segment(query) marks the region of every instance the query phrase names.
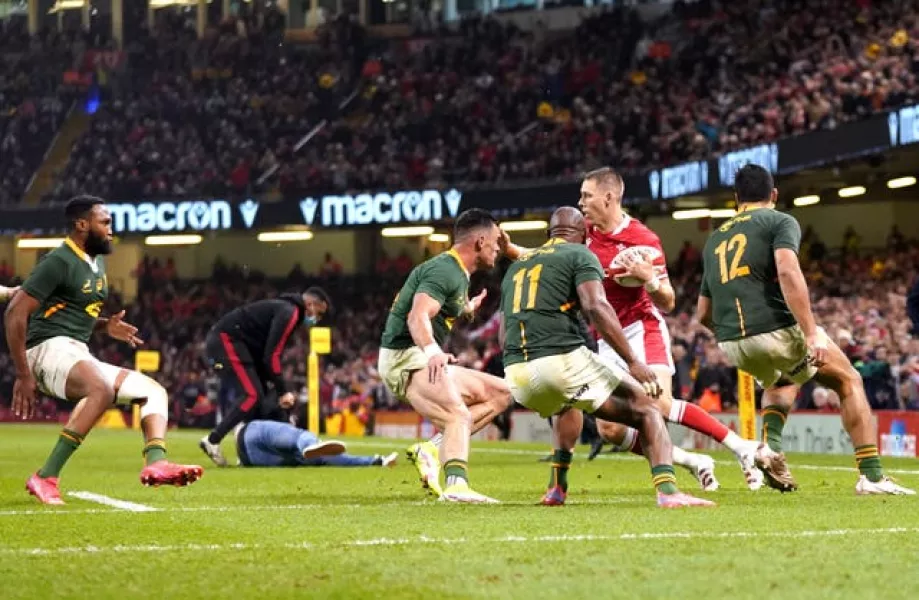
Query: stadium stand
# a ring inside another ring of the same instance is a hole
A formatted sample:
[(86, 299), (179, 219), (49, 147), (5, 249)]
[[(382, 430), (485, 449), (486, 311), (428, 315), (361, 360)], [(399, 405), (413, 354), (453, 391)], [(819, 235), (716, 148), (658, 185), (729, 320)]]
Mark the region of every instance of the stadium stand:
[[(524, 31), (493, 19), (468, 18), (453, 35), (387, 42), (367, 40), (364, 30), (344, 17), (327, 23), (319, 44), (303, 47), (277, 43), (283, 21), (279, 15), (226, 21), (199, 41), (179, 27), (166, 28), (130, 53), (131, 85), (116, 86), (115, 99), (96, 115), (90, 132), (74, 146), (74, 158), (60, 176), (50, 199), (61, 200), (93, 180), (99, 192), (114, 197), (242, 194), (278, 187), (287, 194), (387, 187), (400, 182), (433, 186), (449, 182), (489, 182), (563, 176), (609, 163), (628, 169), (697, 159), (807, 131), (826, 129), (916, 100), (919, 32), (915, 11), (902, 11), (896, 2), (807, 2), (772, 0), (753, 3), (698, 3), (645, 25), (631, 9), (600, 10), (571, 32)], [(325, 120), (301, 150), (293, 147)], [(178, 157), (178, 170), (163, 165), (166, 157)]]

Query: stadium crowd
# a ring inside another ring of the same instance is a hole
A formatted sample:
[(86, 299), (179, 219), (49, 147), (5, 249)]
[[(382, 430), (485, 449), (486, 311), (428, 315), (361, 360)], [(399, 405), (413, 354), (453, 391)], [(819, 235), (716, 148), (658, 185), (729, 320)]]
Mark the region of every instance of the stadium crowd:
[[(716, 155), (721, 152), (815, 129), (825, 129), (918, 99), (915, 73), (919, 70), (919, 24), (914, 6), (894, 0), (753, 0), (737, 2), (704, 1), (682, 4), (656, 21), (644, 23), (631, 8), (597, 9), (573, 32), (559, 33), (540, 26), (528, 32), (490, 18), (469, 17), (453, 32), (404, 40), (374, 40), (346, 14), (323, 24), (316, 45), (282, 44), (284, 15), (243, 4), (239, 15), (208, 29), (200, 41), (183, 14), (163, 15), (156, 30), (133, 36), (125, 48), (126, 68), (106, 76), (105, 99), (48, 196), (50, 200), (63, 200), (92, 182), (94, 191), (111, 198), (239, 195), (278, 188), (287, 195), (335, 190), (558, 177), (606, 164), (635, 169)], [(15, 56), (13, 76), (0, 76), (0, 107), (17, 118), (5, 117), (0, 176), (6, 201), (19, 196), (68, 104), (59, 85), (62, 64), (85, 48), (85, 40), (48, 34), (43, 37), (4, 36), (3, 55)], [(29, 74), (36, 65), (49, 77), (39, 92)]]
[[(162, 367), (156, 377), (171, 391), (175, 418), (183, 424), (205, 425), (213, 421), (215, 409), (229, 400), (220, 396), (203, 358), (205, 335), (218, 316), (239, 304), (317, 283), (327, 288), (335, 302), (333, 352), (325, 358), (319, 395), (325, 415), (345, 410), (366, 415), (374, 409), (405, 409), (388, 395), (375, 370), (379, 336), (393, 295), (404, 277), (405, 261), (381, 261), (374, 275), (342, 275), (331, 256), (319, 273), (307, 274), (297, 265), (284, 281), (271, 281), (259, 273), (216, 261), (211, 278), (203, 281), (179, 281), (173, 264), (147, 259), (137, 268), (139, 296), (127, 309), (126, 319), (138, 326), (146, 348), (162, 352)], [(889, 247), (880, 253), (859, 250), (856, 239), (847, 238), (849, 246), (831, 254), (813, 231), (806, 231), (802, 252), (819, 322), (842, 347), (863, 376), (871, 404), (876, 409), (919, 409), (919, 337), (911, 337), (906, 308), (907, 285), (915, 278), (915, 265), (919, 263), (919, 243), (905, 240), (897, 231), (892, 234)], [(673, 380), (679, 395), (711, 411), (730, 410), (736, 405), (736, 370), (730, 367), (709, 333), (691, 317), (701, 275), (698, 250), (688, 244), (670, 265), (679, 305), (667, 319), (673, 340), (673, 355), (677, 370)], [(497, 293), (492, 293), (476, 321), (457, 325), (449, 346), (462, 364), (501, 374), (495, 315)], [(305, 331), (298, 331), (284, 354), (285, 378), (296, 383), (305, 401), (307, 337)], [(837, 395), (812, 383), (803, 388), (796, 408), (833, 412), (840, 410)], [(123, 344), (98, 338), (94, 342), (101, 360), (133, 367), (133, 351)], [(0, 353), (0, 402), (8, 405), (14, 376), (8, 355)], [(472, 290), (486, 287), (495, 292), (500, 281), (501, 269), (474, 276)], [(55, 415), (55, 402), (45, 401), (42, 412), (50, 419)], [(114, 293), (107, 310), (119, 309), (123, 301)]]

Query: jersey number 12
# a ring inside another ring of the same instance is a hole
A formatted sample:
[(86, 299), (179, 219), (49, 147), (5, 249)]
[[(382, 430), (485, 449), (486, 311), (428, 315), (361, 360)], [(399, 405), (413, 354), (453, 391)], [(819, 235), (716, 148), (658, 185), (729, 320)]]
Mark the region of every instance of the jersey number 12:
[[(742, 234), (736, 234), (728, 240), (723, 241), (716, 247), (714, 251), (719, 260), (719, 267), (721, 278), (721, 283), (725, 284), (736, 278), (748, 276), (750, 272), (749, 266), (740, 264), (746, 247), (747, 239), (746, 235)], [(728, 269), (727, 262), (727, 253), (733, 253), (731, 261), (730, 269)]]
[(527, 302), (524, 308), (528, 310), (535, 308), (536, 296), (538, 291), (539, 281), (543, 265), (539, 264), (528, 270), (522, 269), (513, 276), (514, 285), (515, 283), (512, 309), (513, 313), (518, 313), (521, 309), (521, 303), (523, 295), (525, 283), (528, 279)]

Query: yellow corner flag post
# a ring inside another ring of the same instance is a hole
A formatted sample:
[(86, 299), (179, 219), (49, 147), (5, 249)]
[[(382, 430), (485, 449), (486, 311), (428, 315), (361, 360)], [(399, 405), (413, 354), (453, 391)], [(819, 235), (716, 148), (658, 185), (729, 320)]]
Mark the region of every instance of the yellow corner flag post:
[[(135, 354), (135, 370), (139, 372), (157, 372), (160, 368), (160, 354), (158, 351), (146, 350), (138, 350)], [(140, 406), (137, 404), (132, 404), (132, 429), (136, 430), (140, 430)]]
[(319, 355), (331, 353), (331, 329), (327, 327), (311, 327), (310, 332), (310, 349), (307, 362), (308, 411), (308, 430), (318, 436), (320, 428), (319, 411), (319, 376), (320, 372), (319, 365)]
[(755, 389), (754, 379), (750, 374), (738, 369), (738, 413), (740, 425), (740, 435), (743, 439), (750, 440), (756, 440), (756, 422)]

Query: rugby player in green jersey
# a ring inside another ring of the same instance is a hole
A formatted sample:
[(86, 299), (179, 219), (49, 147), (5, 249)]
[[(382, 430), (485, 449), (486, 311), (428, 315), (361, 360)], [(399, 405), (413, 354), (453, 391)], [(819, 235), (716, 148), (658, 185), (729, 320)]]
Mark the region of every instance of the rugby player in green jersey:
[(816, 323), (811, 308), (808, 287), (799, 264), (800, 227), (793, 217), (775, 210), (778, 193), (771, 174), (760, 166), (747, 164), (736, 173), (734, 188), (738, 214), (716, 229), (707, 241), (703, 254), (704, 274), (696, 314), (702, 324), (713, 330), (721, 348), (735, 366), (751, 374), (765, 389), (762, 404), (766, 452), (757, 453), (757, 464), (763, 471), (770, 486), (785, 492), (798, 488), (781, 453), (781, 434), (788, 412), (792, 407), (800, 385), (813, 378), (837, 392), (840, 398), (843, 424), (853, 443), (860, 476), (856, 484), (856, 494), (912, 494), (916, 492), (896, 484), (883, 474), (877, 446), (877, 434), (861, 377), (844, 354)]
[(42, 468), (28, 479), (26, 489), (44, 504), (62, 504), (58, 479), (62, 468), (106, 410), (116, 403), (139, 403), (142, 429), (146, 443), (143, 452), (145, 463), (139, 478), (144, 485), (188, 485), (202, 476), (200, 466), (174, 464), (166, 460), (165, 438), (168, 416), (168, 394), (161, 385), (141, 373), (101, 362), (90, 354), (87, 344), (95, 331), (104, 331), (111, 337), (135, 347), (143, 343), (136, 335), (137, 329), (122, 320), (124, 311), (105, 319), (100, 315), (109, 292), (103, 257), (112, 251), (112, 219), (102, 200), (91, 196), (77, 196), (66, 205), (65, 214), (70, 226), (70, 232), (64, 243), (38, 262), (7, 307), (5, 322), (6, 337), (16, 372), (13, 399), (13, 412), (24, 419), (32, 416), (38, 391), (57, 398), (77, 403), (52, 452)]
[[(455, 320), (473, 314), (485, 297), (485, 291), (472, 299), (468, 297), (469, 275), (477, 270), (493, 268), (502, 249), (506, 250), (507, 240), (489, 212), (472, 208), (459, 215), (454, 227), (454, 243), (450, 250), (434, 257), (414, 268), (392, 304), (382, 337), (378, 368), (381, 378), (396, 398), (407, 402), (442, 432), (429, 441), (413, 445), (407, 454), (418, 470), (424, 487), (443, 501), (475, 503), (493, 503), (497, 501), (471, 489), (468, 484), (467, 466), (470, 435), (484, 427), (512, 403), (510, 392), (503, 380), (488, 374), (454, 365), (455, 357), (441, 349)], [(441, 456), (446, 486), (440, 487)]]
[[(502, 331), (506, 379), (515, 400), (546, 418), (567, 410), (584, 410), (600, 418), (634, 427), (639, 433), (658, 494), (658, 505), (663, 507), (714, 506), (712, 502), (678, 492), (672, 461), (672, 445), (663, 418), (652, 397), (660, 394), (661, 388), (653, 371), (636, 358), (603, 289), (603, 270), (597, 257), (585, 246), (586, 224), (583, 215), (574, 207), (562, 207), (552, 215), (547, 243), (523, 255), (508, 270), (501, 287)], [(559, 505), (564, 503), (567, 493), (567, 473), (580, 429), (580, 420), (575, 427), (559, 428), (559, 423), (571, 423), (571, 419), (554, 419), (554, 446), (552, 481), (542, 504)], [(586, 346), (576, 314), (578, 309), (588, 318), (600, 335), (623, 359), (629, 372), (591, 352)]]

